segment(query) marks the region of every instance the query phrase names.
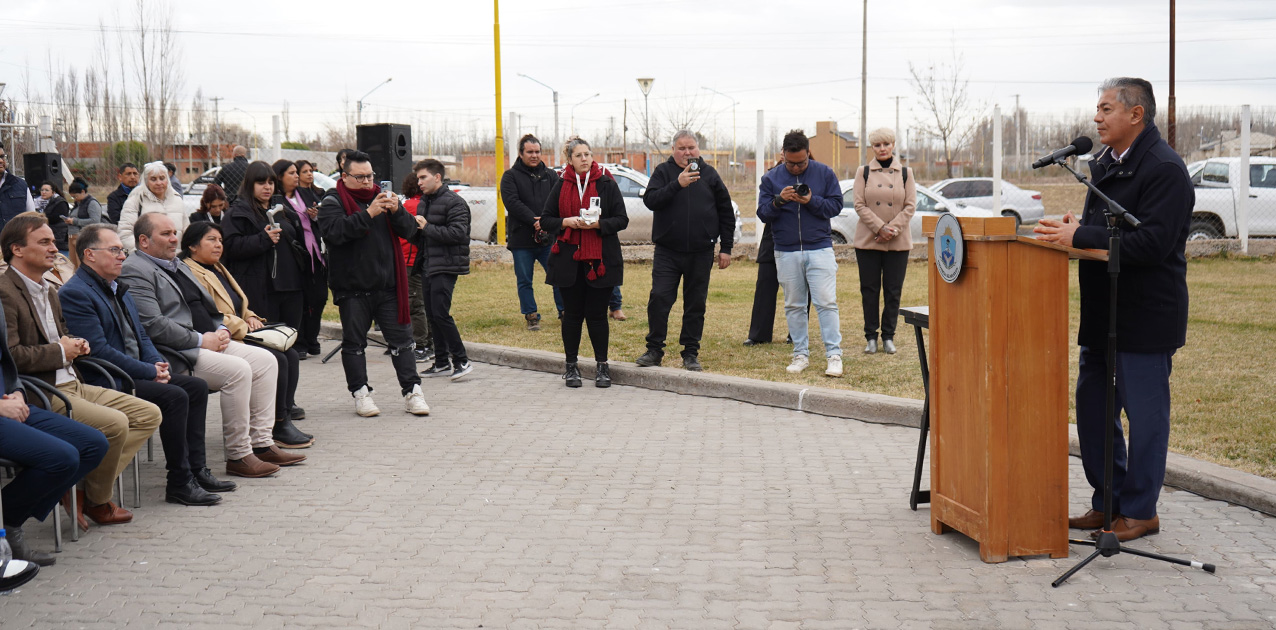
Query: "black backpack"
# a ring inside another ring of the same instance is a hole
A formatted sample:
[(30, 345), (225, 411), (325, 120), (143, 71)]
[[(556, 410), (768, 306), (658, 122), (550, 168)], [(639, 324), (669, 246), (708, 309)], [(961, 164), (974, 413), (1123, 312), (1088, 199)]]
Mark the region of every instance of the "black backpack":
[[(908, 173), (910, 169), (907, 167), (901, 167), (902, 177), (903, 184), (906, 185), (908, 177)], [(863, 168), (863, 177), (865, 184), (867, 184), (870, 170), (870, 165), (865, 165)]]

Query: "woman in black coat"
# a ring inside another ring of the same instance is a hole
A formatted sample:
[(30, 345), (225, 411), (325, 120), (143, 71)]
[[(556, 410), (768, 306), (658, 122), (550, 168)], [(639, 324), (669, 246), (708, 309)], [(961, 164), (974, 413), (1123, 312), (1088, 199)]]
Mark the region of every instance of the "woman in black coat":
[[(274, 173), (270, 165), (259, 161), (251, 163), (247, 169), (237, 198), (223, 218), (224, 244), (223, 262), (235, 278), (251, 304), (260, 305), (269, 322), (281, 322), (299, 329), (301, 325), (303, 273), (297, 250), (301, 236), (295, 213), (275, 194), (276, 188)], [(267, 213), (278, 204), (282, 204), (282, 209), (275, 213), (273, 223)]]
[(551, 190), (540, 220), (540, 228), (556, 236), (549, 260), (546, 283), (561, 289), (564, 307), (561, 329), (566, 357), (565, 379), (568, 387), (581, 387), (582, 381), (577, 361), (583, 322), (587, 325), (597, 364), (596, 387), (609, 387), (611, 382), (608, 364), (608, 303), (614, 288), (623, 283), (623, 261), (618, 233), (627, 227), (628, 220), (622, 195), (615, 180), (594, 161), (589, 145), (583, 140), (576, 137), (567, 143), (564, 152), (568, 162), (559, 181)]
[(57, 249), (64, 255), (68, 255), (69, 250), (68, 239), (69, 227), (64, 219), (70, 215), (70, 206), (62, 195), (56, 182), (46, 181), (40, 186), (40, 196), (48, 201), (44, 211), (49, 224), (53, 232)]
[(298, 210), (295, 199), (288, 195), (291, 180), (286, 160), (279, 160), (273, 166), (279, 183), (278, 187), (288, 199), (295, 212), (300, 230), (299, 240), (302, 244), (303, 300), (302, 325), (299, 331), (299, 355), (303, 360), (310, 354), (322, 354), (318, 338), (322, 315), (328, 299), (328, 272), (326, 259), (322, 250), (323, 242), (317, 219), (319, 204), (325, 192), (314, 185), (314, 164), (301, 159), (294, 164), (297, 174), (297, 192), (303, 208)]

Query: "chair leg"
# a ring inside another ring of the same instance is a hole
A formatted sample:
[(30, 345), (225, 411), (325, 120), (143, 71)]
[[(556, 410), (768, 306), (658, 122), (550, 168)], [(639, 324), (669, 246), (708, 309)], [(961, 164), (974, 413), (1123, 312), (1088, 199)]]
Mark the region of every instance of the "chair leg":
[[(62, 505), (56, 505), (53, 510), (53, 518), (55, 545), (55, 552), (60, 553), (62, 549), (63, 538), (61, 513)], [(78, 526), (73, 520), (73, 528)]]
[(72, 541), (78, 541), (80, 536), (80, 532), (78, 520), (74, 515), (79, 514), (78, 497), (78, 493), (76, 488), (72, 487), (69, 492), (70, 504), (70, 512), (72, 515)]
[(135, 454), (133, 465), (134, 504), (134, 508), (141, 508), (142, 500), (142, 491), (140, 481), (140, 465), (141, 463), (140, 454)]
[(124, 504), (124, 494), (123, 475), (119, 475), (115, 481), (115, 487), (116, 495), (118, 498), (118, 505), (123, 506)]
[(147, 462), (149, 463), (154, 461), (154, 454), (153, 443), (154, 435), (148, 437), (147, 444)]

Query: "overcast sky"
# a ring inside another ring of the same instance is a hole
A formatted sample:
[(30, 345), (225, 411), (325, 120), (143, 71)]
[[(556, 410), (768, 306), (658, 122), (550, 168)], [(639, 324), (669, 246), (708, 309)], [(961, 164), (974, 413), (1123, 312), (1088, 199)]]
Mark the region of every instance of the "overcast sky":
[[(843, 130), (859, 129), (862, 3), (856, 0), (775, 1), (657, 0), (506, 0), (501, 6), (504, 111), (522, 114), (522, 128), (548, 136), (554, 122), (551, 90), (517, 75), (526, 74), (559, 90), (562, 136), (568, 135), (574, 105), (576, 133), (601, 138), (615, 116), (617, 133), (629, 98), (632, 142), (643, 107), (636, 77), (654, 77), (650, 100), (653, 119), (665, 110), (691, 107), (715, 113), (716, 132), (730, 144), (732, 101), (701, 88), (710, 87), (736, 99), (737, 133), (743, 142), (754, 138), (758, 108), (765, 110), (768, 128), (813, 127), (816, 120), (835, 119)], [(185, 62), (187, 91), (220, 96), (223, 119), (251, 128), (253, 120), (266, 130), (285, 99), (290, 102), (293, 128), (315, 131), (342, 118), (343, 97), (354, 101), (389, 76), (394, 80), (369, 97), (363, 119), (491, 132), (495, 119), (491, 2), (388, 0), (281, 2), (221, 0), (174, 3)], [(972, 101), (1011, 110), (1017, 93), (1024, 108), (1034, 114), (1092, 111), (1098, 81), (1119, 74), (1151, 79), (1163, 108), (1168, 91), (1168, 1), (871, 0), (868, 9), (868, 127), (895, 126), (895, 96), (901, 96), (901, 127), (923, 113), (909, 79), (909, 63), (920, 66), (963, 59)], [(1269, 0), (1178, 2), (1177, 91), (1179, 108), (1197, 105), (1276, 105), (1276, 3)], [(83, 69), (93, 62), (98, 20), (127, 26), (130, 2), (111, 0), (30, 0), (6, 2), (0, 16), (0, 81), (10, 84), (3, 97), (23, 100), (27, 72), (32, 91), (48, 98), (48, 59)]]

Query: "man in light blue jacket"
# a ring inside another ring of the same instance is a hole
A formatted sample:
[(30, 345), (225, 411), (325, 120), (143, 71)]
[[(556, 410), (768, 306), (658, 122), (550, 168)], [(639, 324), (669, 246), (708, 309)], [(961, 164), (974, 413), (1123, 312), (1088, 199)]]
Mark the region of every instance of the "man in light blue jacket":
[(793, 343), (793, 359), (786, 371), (799, 374), (809, 366), (807, 297), (816, 308), (827, 359), (826, 376), (840, 377), (842, 372), (840, 320), (836, 298), (836, 279), (837, 265), (832, 248), (830, 219), (842, 212), (843, 198), (836, 172), (811, 158), (808, 139), (800, 129), (785, 134), (782, 147), (784, 162), (769, 171), (763, 178), (760, 186), (758, 218), (771, 227), (774, 239), (778, 280), (784, 291), (786, 320)]

